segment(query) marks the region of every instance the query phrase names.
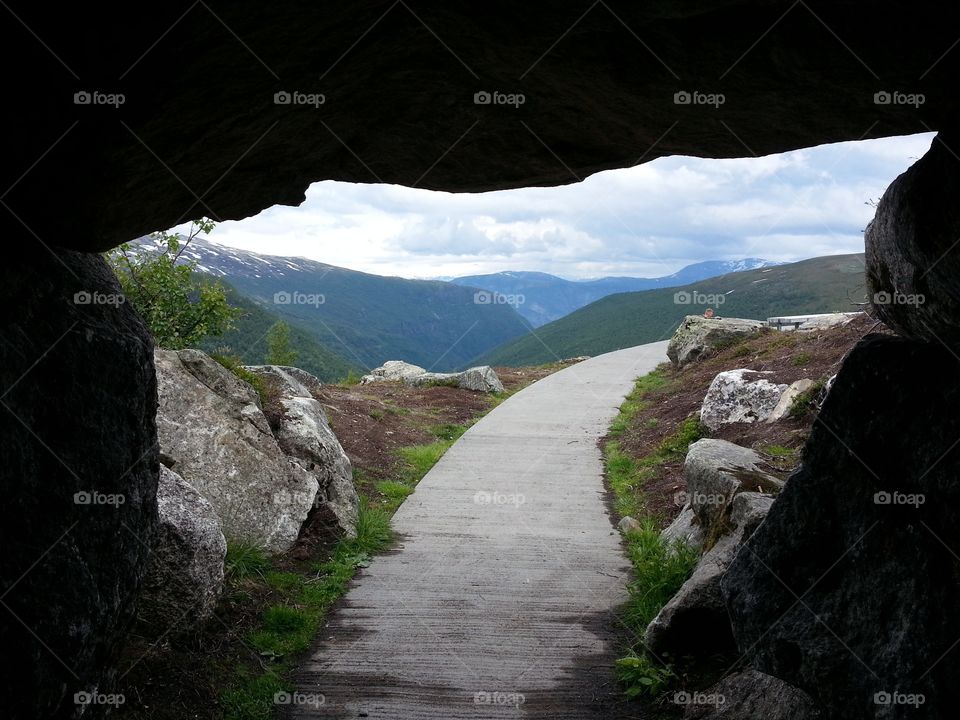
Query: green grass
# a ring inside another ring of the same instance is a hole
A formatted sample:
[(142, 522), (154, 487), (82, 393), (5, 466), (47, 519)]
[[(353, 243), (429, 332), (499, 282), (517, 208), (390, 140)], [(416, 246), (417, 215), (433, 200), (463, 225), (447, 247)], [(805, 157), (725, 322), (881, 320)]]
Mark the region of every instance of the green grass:
[(798, 453), (795, 449), (775, 444), (773, 445), (768, 445), (760, 448), (761, 452), (774, 457), (779, 457), (788, 458), (793, 457)]
[(243, 579), (257, 575), (261, 576), (269, 570), (271, 564), (269, 559), (261, 548), (248, 543), (238, 542), (229, 542), (225, 559), (225, 574), (230, 579)]
[(812, 356), (807, 353), (800, 353), (792, 358), (792, 364), (796, 366), (801, 367), (807, 364), (812, 360)]
[(618, 439), (633, 425), (651, 393), (668, 391), (672, 385), (666, 367), (662, 366), (638, 380), (610, 428), (610, 437), (604, 448), (606, 475), (615, 498), (615, 509), (621, 516), (630, 515), (639, 521), (640, 528), (623, 534), (634, 575), (628, 586), (629, 599), (622, 613), (628, 639), (623, 642), (626, 655), (616, 661), (616, 675), (628, 696), (659, 695), (668, 687), (674, 676), (672, 670), (648, 654), (636, 638), (642, 638), (649, 623), (689, 577), (699, 558), (699, 552), (682, 543), (669, 546), (660, 538), (658, 519), (647, 510), (644, 488), (666, 464), (678, 461), (685, 457), (690, 444), (703, 436), (703, 429), (697, 417), (685, 418), (649, 455), (636, 458), (623, 451)]
[(272, 563), (260, 552), (247, 546), (228, 546), (227, 567), (232, 579), (259, 580), (271, 593), (272, 604), (265, 610), (259, 622), (246, 639), (249, 646), (258, 653), (264, 666), (256, 672), (246, 665), (237, 667), (233, 684), (221, 696), (225, 720), (268, 720), (275, 717), (274, 693), (290, 690), (284, 679), (298, 655), (308, 650), (330, 608), (343, 594), (358, 568), (368, 565), (371, 554), (381, 551), (391, 543), (390, 514), (382, 509), (370, 507), (365, 498), (361, 498), (356, 538), (346, 538), (337, 543), (327, 560), (314, 564), (312, 575), (272, 569)]
[(386, 497), (390, 504), (397, 503), (398, 505), (408, 496), (412, 493), (414, 488), (406, 483), (398, 481), (380, 481), (375, 486), (377, 491), (385, 497)]

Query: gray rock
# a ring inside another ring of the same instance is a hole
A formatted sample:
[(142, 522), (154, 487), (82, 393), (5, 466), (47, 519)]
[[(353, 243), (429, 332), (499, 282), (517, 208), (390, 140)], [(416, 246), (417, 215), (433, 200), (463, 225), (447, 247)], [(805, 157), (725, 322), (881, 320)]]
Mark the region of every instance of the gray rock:
[(161, 464), (157, 498), (160, 526), (154, 540), (138, 612), (141, 621), (157, 629), (159, 635), (172, 627), (187, 628), (207, 618), (213, 611), (223, 587), (226, 544), (219, 519), (211, 504), (177, 474)]
[(768, 419), (773, 412), (788, 386), (771, 382), (766, 378), (773, 373), (742, 369), (720, 372), (713, 380), (704, 399), (700, 414), (701, 422), (712, 431), (725, 424), (736, 423), (752, 423)]
[(258, 404), (258, 398), (253, 388), (198, 350), (156, 351), (156, 361), (160, 405), (157, 420), (161, 450), (174, 463), (172, 468), (212, 504), (220, 518), (228, 540), (252, 543), (274, 552), (283, 552), (295, 541), (303, 524), (314, 505), (319, 487), (317, 479), (281, 450)]
[(765, 322), (760, 321), (736, 318), (708, 318), (692, 315), (684, 318), (668, 345), (667, 354), (672, 363), (679, 368), (696, 360), (713, 349), (760, 333), (766, 328)]
[[(448, 379), (455, 381), (460, 388), (479, 392), (491, 392), (498, 393), (504, 391), (504, 386), (491, 366), (480, 366), (468, 369), (459, 373), (441, 374), (441, 381)], [(415, 385), (424, 382), (423, 376), (414, 380)]]
[(783, 393), (774, 408), (766, 419), (767, 422), (775, 422), (787, 417), (794, 402), (798, 396), (807, 391), (814, 385), (813, 381), (805, 378), (791, 383)]
[(775, 495), (783, 486), (783, 482), (762, 469), (763, 458), (754, 451), (723, 440), (713, 439), (702, 439), (690, 445), (683, 469), (687, 486), (687, 499), (702, 528), (708, 533), (721, 521), (737, 494), (743, 491), (761, 492)]
[[(956, 357), (941, 345), (872, 334), (860, 342), (845, 359), (806, 446), (801, 468), (793, 475), (750, 541), (751, 552), (741, 552), (730, 566), (722, 584), (737, 644), (751, 666), (762, 672), (786, 678), (813, 697), (831, 720), (920, 717), (938, 720), (954, 717), (960, 701), (960, 656), (953, 645), (960, 636), (960, 616), (950, 610), (960, 604), (955, 553), (960, 546), (960, 457), (954, 445), (960, 434), (960, 415), (956, 410), (960, 387)], [(895, 700), (893, 695), (923, 697), (922, 707)]]
[(402, 361), (392, 360), (386, 362), (379, 367), (372, 370), (361, 378), (361, 384), (365, 384), (378, 381), (396, 381), (407, 382), (427, 373), (427, 369)]
[(844, 313), (832, 313), (818, 316), (810, 319), (800, 325), (797, 330), (801, 332), (808, 332), (819, 331), (844, 326), (865, 313), (860, 312), (848, 312)]
[(314, 393), (322, 387), (322, 382), (316, 377), (304, 370), (291, 366), (264, 365), (243, 366), (250, 371), (273, 381), (280, 389), (283, 394), (293, 397), (299, 397), (312, 398)]
[(327, 417), (320, 403), (311, 397), (290, 396), (281, 398), (280, 402), (284, 410), (283, 415), (275, 429), (275, 435), (282, 450), (301, 464), (306, 471), (316, 478), (319, 488), (315, 506), (322, 512), (312, 515), (312, 523), (326, 522), (331, 535), (356, 537), (356, 523), (359, 510), (359, 499), (353, 482), (352, 469), (349, 459), (329, 425)]
[(660, 535), (661, 539), (670, 545), (681, 542), (697, 550), (702, 549), (706, 538), (703, 526), (699, 524), (692, 506), (688, 503), (683, 508), (680, 513), (667, 528), (662, 531)]
[(737, 494), (732, 503), (727, 530), (701, 558), (691, 576), (648, 626), (645, 635), (644, 644), (655, 653), (676, 656), (694, 652), (703, 656), (713, 653), (728, 653), (734, 651), (735, 647), (721, 587), (722, 578), (744, 543), (754, 532), (768, 511), (773, 501), (772, 497), (751, 492)]
[(674, 702), (686, 705), (684, 720), (793, 720), (820, 720), (822, 715), (808, 694), (777, 678), (749, 668), (741, 672), (728, 676), (702, 693), (679, 692), (673, 695)]
[(625, 533), (639, 530), (641, 527), (640, 523), (634, 518), (630, 516), (625, 516), (619, 521), (617, 526), (620, 531)]
[(960, 219), (956, 199), (960, 193), (960, 168), (956, 160), (956, 139), (945, 141), (941, 134), (934, 139), (928, 152), (890, 184), (878, 204), (875, 216), (865, 231), (865, 257), (868, 295), (874, 314), (899, 335), (946, 345), (956, 350), (960, 345), (960, 303), (956, 289), (956, 280), (960, 271), (960, 257), (955, 246), (960, 233)]
[(141, 318), (123, 298), (115, 276), (100, 255), (62, 251), (43, 245), (28, 234), (18, 247), (10, 230), (11, 249), (0, 268), (0, 281), (5, 299), (0, 317), (0, 470), (2, 549), (0, 556), (0, 635), (4, 670), (0, 677), (4, 714), (10, 718), (74, 718), (82, 709), (74, 704), (74, 693), (109, 686), (116, 649), (125, 637), (135, 610), (157, 522), (156, 380), (153, 365), (153, 341)]
[(426, 386), (434, 384), (443, 384), (480, 392), (503, 392), (504, 388), (495, 371), (489, 366), (479, 366), (456, 373), (438, 373), (428, 372), (424, 368), (401, 361), (388, 361), (361, 378), (361, 384), (382, 381), (399, 381), (415, 386)]

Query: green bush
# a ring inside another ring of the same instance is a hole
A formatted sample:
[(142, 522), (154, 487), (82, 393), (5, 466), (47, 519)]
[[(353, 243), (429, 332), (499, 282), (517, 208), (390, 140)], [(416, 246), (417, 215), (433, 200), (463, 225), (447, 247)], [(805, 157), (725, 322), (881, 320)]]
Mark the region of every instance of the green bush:
[(192, 239), (202, 232), (209, 233), (215, 225), (213, 221), (202, 219), (192, 222), (190, 232), (184, 243), (176, 233), (156, 233), (151, 236), (163, 249), (157, 254), (135, 249), (128, 242), (103, 255), (119, 280), (124, 296), (142, 317), (158, 345), (163, 348), (176, 350), (195, 346), (205, 337), (221, 335), (231, 328), (240, 311), (228, 304), (225, 288), (221, 283), (198, 278), (195, 274), (196, 262), (183, 258), (183, 251)]

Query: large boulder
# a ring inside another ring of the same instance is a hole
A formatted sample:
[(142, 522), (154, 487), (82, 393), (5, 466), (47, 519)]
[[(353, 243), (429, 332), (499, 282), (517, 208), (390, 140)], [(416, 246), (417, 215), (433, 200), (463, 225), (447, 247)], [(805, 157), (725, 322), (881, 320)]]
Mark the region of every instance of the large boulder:
[(361, 383), (366, 384), (381, 381), (399, 381), (413, 386), (448, 385), (478, 392), (504, 392), (504, 387), (496, 373), (490, 366), (479, 366), (455, 373), (439, 373), (429, 372), (421, 367), (401, 361), (388, 361), (382, 365), (361, 378)]
[(212, 504), (220, 518), (227, 540), (256, 544), (271, 552), (282, 552), (293, 544), (316, 500), (319, 487), (316, 477), (282, 451), (259, 405), (256, 393), (251, 386), (198, 350), (156, 351), (156, 361), (160, 406), (157, 421), (161, 451), (169, 465)]
[(320, 403), (311, 397), (286, 396), (278, 400), (284, 410), (274, 429), (280, 448), (289, 456), (297, 460), (318, 482), (318, 491), (314, 511), (309, 518), (314, 530), (326, 528), (324, 535), (336, 537), (345, 536), (356, 537), (356, 525), (359, 509), (359, 498), (354, 485), (351, 462), (329, 425), (328, 419)]
[(211, 504), (177, 474), (161, 464), (157, 497), (159, 518), (159, 529), (152, 544), (152, 550), (139, 610), (140, 620), (160, 633), (164, 633), (174, 626), (178, 628), (189, 627), (207, 618), (213, 611), (223, 587), (226, 544), (219, 519)]
[(771, 382), (768, 378), (772, 373), (745, 369), (737, 369), (719, 373), (712, 381), (704, 399), (700, 413), (701, 422), (711, 430), (717, 430), (721, 425), (733, 423), (752, 423), (767, 420), (772, 415), (788, 386), (784, 384)]
[(765, 420), (768, 422), (775, 422), (783, 419), (789, 416), (794, 404), (800, 396), (809, 391), (814, 387), (814, 383), (811, 379), (805, 378), (791, 383), (782, 394), (776, 405)]
[(716, 348), (726, 346), (743, 339), (760, 333), (768, 326), (763, 322), (754, 320), (735, 318), (708, 318), (692, 315), (684, 318), (668, 345), (667, 352), (668, 357), (675, 366), (680, 367), (694, 361)]
[(954, 646), (960, 635), (960, 615), (950, 610), (960, 605), (960, 575), (956, 572), (960, 533), (960, 456), (956, 446), (960, 431), (960, 376), (955, 355), (940, 345), (874, 335), (862, 340), (847, 356), (814, 426), (800, 469), (793, 475), (750, 543), (752, 552), (738, 554), (722, 583), (736, 641), (755, 669), (789, 680), (813, 697), (831, 719), (922, 717), (935, 720), (955, 716), (960, 700), (960, 655)]
[(674, 694), (674, 703), (685, 705), (684, 720), (797, 720), (821, 720), (822, 714), (807, 694), (778, 678), (748, 668), (726, 677), (705, 691), (692, 693), (683, 691)]
[(721, 588), (721, 581), (729, 566), (767, 514), (774, 500), (771, 496), (753, 492), (743, 492), (736, 495), (730, 505), (728, 516), (724, 518), (723, 531), (715, 543), (701, 558), (691, 576), (648, 626), (645, 635), (645, 646), (657, 654), (668, 654), (675, 657), (690, 653), (706, 656), (718, 653), (731, 654), (735, 648)]
[(248, 370), (263, 377), (276, 385), (283, 394), (293, 397), (300, 397), (311, 398), (315, 392), (319, 391), (322, 386), (322, 382), (312, 374), (300, 368), (290, 366), (268, 365), (259, 365), (257, 366), (243, 366)]
[(76, 693), (110, 693), (113, 673), (109, 665), (134, 616), (157, 519), (156, 379), (153, 364), (153, 341), (140, 318), (124, 300), (114, 275), (99, 255), (52, 250), (32, 236), (5, 255), (0, 277), (5, 299), (0, 305), (0, 520), (3, 531), (3, 549), (0, 553), (0, 636), (5, 668), (0, 677), (4, 714), (12, 718), (68, 718), (96, 708), (74, 704)]
[(903, 336), (945, 344), (954, 348), (960, 347), (960, 300), (956, 280), (960, 271), (960, 257), (955, 248), (960, 233), (960, 205), (955, 201), (960, 194), (960, 163), (957, 159), (957, 139), (949, 140), (938, 134), (929, 151), (889, 186), (878, 204), (876, 214), (865, 233), (866, 279), (874, 312), (887, 325)]
[(691, 504), (687, 503), (669, 526), (660, 532), (661, 539), (670, 546), (681, 543), (698, 550), (702, 549), (706, 539), (706, 534), (702, 525), (700, 525)]
[(271, 422), (273, 431), (281, 449), (317, 478), (319, 491), (309, 522), (313, 531), (329, 537), (355, 536), (360, 501), (353, 480), (352, 467), (348, 457), (330, 426), (328, 418), (321, 404), (313, 396), (323, 385), (315, 376), (299, 368), (288, 366), (265, 365), (261, 366), (245, 366), (248, 370), (262, 376), (270, 386), (268, 393), (275, 396), (280, 409)]
[(727, 513), (729, 507), (738, 493), (748, 491), (777, 494), (783, 486), (783, 482), (765, 470), (763, 458), (754, 451), (724, 440), (704, 438), (690, 445), (684, 464), (684, 474), (687, 488), (686, 500), (699, 525), (709, 533), (713, 531)]

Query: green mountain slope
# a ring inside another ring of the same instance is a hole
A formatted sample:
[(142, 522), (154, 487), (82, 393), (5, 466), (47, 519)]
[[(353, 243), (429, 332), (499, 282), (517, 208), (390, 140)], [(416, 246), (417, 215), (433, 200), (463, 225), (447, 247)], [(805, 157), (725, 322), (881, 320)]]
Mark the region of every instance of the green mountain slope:
[[(199, 271), (227, 282), (262, 308), (311, 333), (316, 342), (362, 369), (375, 367), (390, 359), (404, 360), (437, 371), (460, 370), (474, 357), (525, 333), (530, 325), (511, 306), (490, 300), (490, 294), (450, 283), (380, 276), (346, 269), (303, 258), (264, 255), (219, 245), (196, 237), (183, 252), (183, 259), (195, 262)], [(137, 240), (146, 251), (157, 251), (150, 237)]]
[[(680, 287), (611, 295), (476, 358), (473, 363), (512, 366), (532, 365), (579, 355), (596, 355), (623, 348), (669, 338), (685, 315), (702, 313), (708, 307), (713, 307), (719, 316), (765, 319), (773, 315), (814, 313), (855, 310), (851, 302), (862, 301), (865, 293), (863, 253), (815, 258), (795, 263), (728, 274)], [(674, 301), (677, 293), (687, 293), (694, 302), (688, 303)], [(723, 295), (722, 303), (716, 301), (703, 295)]]
[[(269, 328), (281, 317), (251, 300), (221, 279), (221, 283), (227, 287), (229, 303), (244, 312), (235, 322), (235, 328), (221, 336), (206, 338), (199, 348), (209, 353), (228, 349), (229, 353), (241, 358), (245, 364), (263, 364), (267, 352), (266, 335)], [(345, 378), (351, 370), (359, 372), (357, 363), (351, 363), (319, 343), (309, 331), (287, 320), (291, 328), (291, 346), (298, 354), (295, 365), (315, 375), (323, 382), (336, 382)]]

